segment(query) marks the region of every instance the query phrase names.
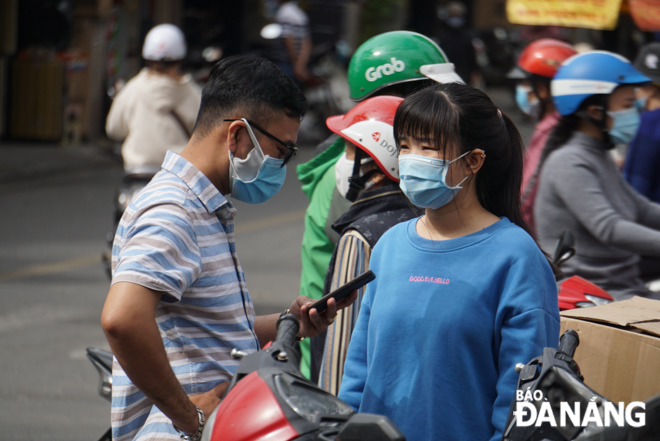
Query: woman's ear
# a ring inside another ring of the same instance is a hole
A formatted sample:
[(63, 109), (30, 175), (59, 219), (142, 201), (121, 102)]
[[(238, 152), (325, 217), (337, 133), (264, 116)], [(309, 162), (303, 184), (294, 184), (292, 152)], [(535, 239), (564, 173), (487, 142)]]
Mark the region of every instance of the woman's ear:
[(601, 121), (603, 119), (604, 115), (604, 111), (603, 107), (596, 105), (589, 105), (585, 110), (586, 114), (590, 116), (592, 118), (597, 121)]
[(536, 93), (539, 99), (541, 100), (545, 100), (550, 98), (550, 92), (546, 84), (542, 83), (543, 82), (538, 82), (536, 85)]
[(472, 174), (476, 174), (480, 169), (483, 165), (485, 158), (485, 152), (481, 149), (473, 149), (466, 157), (467, 166), (471, 170)]

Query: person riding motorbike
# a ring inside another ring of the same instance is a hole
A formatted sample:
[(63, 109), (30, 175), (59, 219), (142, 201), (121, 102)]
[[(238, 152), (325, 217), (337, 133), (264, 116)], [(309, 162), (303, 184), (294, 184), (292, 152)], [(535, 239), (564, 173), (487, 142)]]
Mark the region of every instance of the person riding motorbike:
[[(413, 91), (433, 83), (464, 82), (457, 74), (441, 48), (427, 36), (407, 31), (392, 31), (375, 36), (365, 42), (355, 52), (348, 67), (348, 80), (351, 99), (360, 102), (370, 97), (382, 95), (404, 97)], [(301, 255), (302, 264), (301, 281), (301, 294), (311, 298), (320, 298), (324, 293), (324, 281), (339, 234), (330, 227), (353, 203), (337, 190), (335, 163), (344, 154), (345, 146), (344, 139), (334, 134), (317, 147), (317, 154), (312, 160), (297, 167), (297, 172), (303, 190), (310, 200), (305, 216), (305, 225)], [(314, 356), (310, 356), (310, 343), (304, 341), (301, 345), (302, 356), (301, 370), (305, 376), (316, 382), (324, 345), (324, 335), (312, 340)]]
[(640, 126), (636, 136), (630, 143), (622, 172), (627, 182), (641, 194), (656, 203), (660, 203), (660, 133), (658, 129), (660, 125), (660, 42), (654, 42), (643, 47), (635, 61), (634, 65), (642, 73), (652, 79), (652, 83), (638, 89), (637, 94), (638, 111), (642, 112), (640, 119)]
[(151, 29), (145, 37), (142, 54), (147, 66), (140, 73), (129, 81), (114, 98), (106, 120), (106, 132), (109, 138), (123, 142), (121, 152), (125, 170), (129, 171), (148, 166), (160, 168), (167, 151), (181, 152), (188, 141), (193, 130), (201, 99), (201, 87), (196, 84), (190, 75), (181, 75), (181, 63), (186, 55), (187, 48), (184, 34), (179, 28), (171, 24), (161, 24)]
[(617, 301), (636, 295), (660, 299), (660, 294), (649, 291), (640, 277), (640, 255), (660, 257), (660, 206), (640, 195), (626, 183), (609, 153), (615, 144), (629, 143), (639, 127), (639, 115), (635, 107), (635, 88), (650, 82), (649, 78), (638, 72), (628, 60), (614, 53), (603, 51), (593, 51), (571, 57), (562, 64), (550, 86), (555, 106), (562, 117), (551, 134), (541, 160), (540, 181), (534, 209), (540, 243), (545, 250), (551, 250), (561, 233), (568, 229), (575, 238), (576, 255), (562, 267), (567, 276), (578, 275), (605, 289)]
[(312, 48), (311, 32), (308, 15), (298, 6), (297, 1), (277, 0), (279, 5), (275, 19), (277, 24), (281, 25), (282, 33), (273, 43), (272, 47), (271, 58), (282, 70), (300, 85), (304, 84), (310, 75), (307, 65)]
[[(392, 126), (396, 109), (403, 99), (389, 96), (379, 96), (362, 101), (346, 114), (329, 118), (326, 123), (332, 131), (341, 136), (346, 145), (346, 151), (336, 164), (337, 188), (356, 202), (332, 226), (333, 230), (341, 234), (331, 260), (325, 282), (324, 292), (331, 292), (368, 270), (371, 251), (381, 236), (390, 228), (398, 223), (411, 219), (417, 215), (399, 187), (398, 162)], [(328, 329), (319, 378), (321, 388), (337, 396), (341, 382), (345, 356), (359, 311), (363, 288), (353, 305), (339, 312), (335, 321)]]
[(550, 90), (550, 83), (562, 62), (577, 53), (571, 45), (558, 40), (546, 38), (535, 41), (528, 45), (519, 56), (516, 67), (509, 72), (508, 77), (518, 81), (516, 88), (516, 101), (521, 111), (537, 120), (534, 132), (526, 148), (523, 171), (522, 194), (522, 206), (523, 214), (532, 232), (536, 232), (533, 210), (538, 184), (539, 161), (550, 132), (558, 122), (560, 117), (552, 101)]

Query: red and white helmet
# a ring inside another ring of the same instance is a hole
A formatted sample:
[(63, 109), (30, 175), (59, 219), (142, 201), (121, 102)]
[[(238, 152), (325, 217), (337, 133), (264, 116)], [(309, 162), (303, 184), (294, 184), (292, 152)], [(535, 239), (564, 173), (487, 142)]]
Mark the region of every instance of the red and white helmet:
[(527, 46), (520, 55), (517, 61), (517, 67), (510, 71), (507, 77), (515, 79), (523, 79), (533, 75), (549, 78), (553, 78), (561, 65), (565, 60), (577, 54), (575, 48), (569, 44), (559, 40), (548, 38), (535, 40)]
[(393, 123), (396, 110), (398, 106), (404, 99), (391, 96), (377, 96), (363, 101), (359, 103), (344, 115), (333, 116), (327, 119), (326, 124), (330, 130), (354, 144), (369, 155), (388, 178), (399, 183), (398, 159), (397, 150), (393, 132)]
[(154, 27), (147, 33), (143, 46), (142, 55), (145, 60), (156, 61), (179, 61), (185, 58), (187, 49), (185, 37), (183, 33), (177, 26), (170, 24), (162, 24)]

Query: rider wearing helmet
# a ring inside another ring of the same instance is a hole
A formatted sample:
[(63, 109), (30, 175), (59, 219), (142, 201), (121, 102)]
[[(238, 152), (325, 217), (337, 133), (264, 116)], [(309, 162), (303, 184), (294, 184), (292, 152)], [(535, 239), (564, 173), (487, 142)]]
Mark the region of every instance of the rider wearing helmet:
[(656, 203), (660, 203), (660, 129), (660, 68), (660, 42), (654, 42), (642, 47), (633, 65), (642, 73), (652, 79), (653, 83), (638, 89), (637, 96), (638, 110), (642, 111), (640, 126), (637, 134), (629, 146), (624, 164), (623, 173), (626, 180), (641, 194)]
[(568, 230), (575, 236), (577, 254), (562, 267), (565, 275), (578, 275), (597, 284), (610, 293), (615, 300), (621, 300), (637, 295), (660, 299), (660, 295), (649, 291), (640, 278), (640, 255), (660, 257), (660, 205), (652, 203), (632, 189), (624, 180), (609, 151), (617, 144), (629, 143), (639, 126), (639, 116), (635, 106), (635, 88), (648, 83), (650, 79), (638, 72), (628, 60), (614, 53), (602, 51), (593, 51), (571, 57), (562, 64), (551, 84), (552, 97), (561, 118), (551, 135), (541, 160), (542, 167), (537, 198), (535, 202), (535, 215), (540, 243), (546, 251), (551, 250), (562, 232)]
[[(337, 188), (348, 188), (349, 180), (356, 185), (355, 203), (331, 227), (341, 235), (336, 247), (326, 276), (324, 292), (330, 292), (368, 270), (371, 251), (381, 236), (390, 228), (400, 222), (412, 219), (416, 215), (399, 187), (398, 158), (392, 127), (396, 110), (403, 98), (388, 96), (379, 96), (362, 101), (346, 114), (332, 117), (327, 120), (327, 127), (341, 137), (346, 146), (346, 153), (336, 164), (336, 169), (345, 168), (352, 169), (352, 177), (347, 179), (345, 173), (336, 173)], [(328, 329), (318, 383), (323, 389), (336, 395), (339, 391), (346, 352), (359, 311), (364, 288), (358, 290), (358, 298), (349, 308), (338, 312), (336, 320)]]
[(558, 40), (548, 38), (534, 41), (525, 48), (518, 59), (517, 66), (507, 76), (518, 81), (516, 89), (516, 101), (519, 107), (523, 112), (537, 120), (534, 132), (526, 149), (524, 161), (522, 189), (522, 208), (523, 214), (531, 231), (535, 232), (535, 223), (533, 215), (534, 202), (538, 186), (538, 174), (540, 158), (550, 132), (559, 120), (559, 116), (553, 104), (550, 89), (550, 83), (562, 62), (577, 53), (571, 45)]
[[(348, 80), (351, 99), (358, 101), (380, 95), (404, 97), (411, 92), (434, 82), (462, 82), (440, 47), (432, 40), (420, 34), (407, 31), (394, 31), (378, 35), (366, 41), (355, 52), (348, 67)], [(310, 201), (305, 217), (305, 227), (301, 255), (302, 264), (301, 283), (301, 295), (319, 299), (323, 294), (325, 276), (339, 235), (330, 227), (352, 204), (337, 188), (335, 164), (345, 149), (344, 140), (337, 135), (333, 135), (317, 147), (317, 156), (308, 162), (298, 166), (297, 171), (303, 189)], [(316, 369), (310, 370), (310, 360), (309, 343), (305, 340), (301, 344), (301, 372), (316, 381)], [(317, 344), (316, 359), (322, 356), (324, 334), (313, 339)]]
[(129, 170), (147, 166), (160, 167), (168, 150), (179, 153), (187, 143), (192, 132), (201, 100), (201, 88), (195, 83), (190, 75), (181, 75), (180, 70), (181, 63), (186, 55), (186, 44), (184, 35), (178, 27), (170, 24), (162, 24), (151, 29), (145, 39), (142, 54), (147, 66), (136, 76), (129, 81), (113, 100), (106, 122), (106, 132), (110, 138), (124, 141), (121, 150), (125, 169)]

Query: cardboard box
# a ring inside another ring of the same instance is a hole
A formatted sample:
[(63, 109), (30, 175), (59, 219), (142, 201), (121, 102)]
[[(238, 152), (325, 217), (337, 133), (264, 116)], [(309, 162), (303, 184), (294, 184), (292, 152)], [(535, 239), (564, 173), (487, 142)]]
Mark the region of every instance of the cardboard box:
[(620, 402), (643, 401), (660, 393), (660, 301), (635, 297), (628, 300), (595, 307), (565, 311), (561, 312), (561, 333), (571, 328), (579, 333), (580, 342), (574, 357), (581, 370), (585, 384), (611, 401), (616, 403)]

